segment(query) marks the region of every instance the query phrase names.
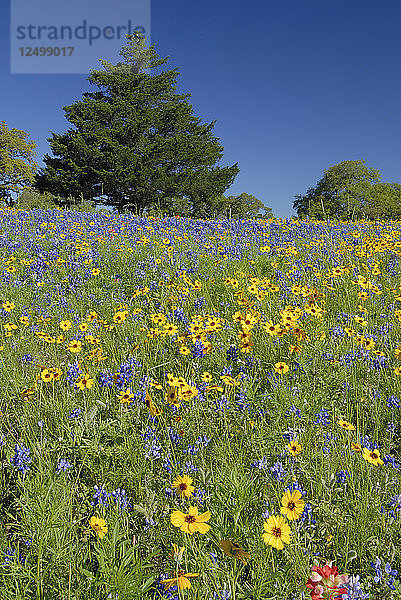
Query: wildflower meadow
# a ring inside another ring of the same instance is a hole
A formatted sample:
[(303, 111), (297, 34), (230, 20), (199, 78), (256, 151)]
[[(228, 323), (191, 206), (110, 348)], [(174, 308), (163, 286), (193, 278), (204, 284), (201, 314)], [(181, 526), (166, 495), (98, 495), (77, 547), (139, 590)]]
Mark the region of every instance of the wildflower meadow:
[(223, 220), (147, 217), (104, 212), (2, 209), (0, 213), (1, 277), (1, 399), (0, 600), (302, 600), (401, 599), (401, 222), (352, 222), (285, 219)]

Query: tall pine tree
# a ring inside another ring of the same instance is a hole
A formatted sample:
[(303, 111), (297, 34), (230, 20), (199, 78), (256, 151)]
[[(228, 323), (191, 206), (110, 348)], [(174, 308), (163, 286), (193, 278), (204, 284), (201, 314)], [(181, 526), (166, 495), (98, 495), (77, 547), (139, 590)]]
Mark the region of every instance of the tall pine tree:
[(237, 164), (227, 167), (216, 166), (223, 154), (223, 148), (212, 132), (216, 121), (205, 123), (193, 115), (193, 109), (188, 100), (190, 94), (177, 94), (178, 71), (159, 69), (168, 59), (159, 57), (153, 46), (146, 48), (145, 39), (139, 34), (128, 36), (128, 43), (120, 52), (123, 60), (115, 65), (101, 60), (103, 69), (90, 71), (89, 82), (98, 87), (97, 91), (85, 93), (82, 99), (64, 108), (66, 118), (74, 126), (62, 135), (53, 133), (49, 140), (53, 156), (45, 155), (45, 168), (40, 171), (35, 186), (41, 191), (48, 191), (55, 195), (81, 197), (119, 208), (125, 207), (140, 212), (153, 205), (166, 206), (172, 198), (187, 198), (194, 208), (223, 193), (232, 183), (239, 170)]

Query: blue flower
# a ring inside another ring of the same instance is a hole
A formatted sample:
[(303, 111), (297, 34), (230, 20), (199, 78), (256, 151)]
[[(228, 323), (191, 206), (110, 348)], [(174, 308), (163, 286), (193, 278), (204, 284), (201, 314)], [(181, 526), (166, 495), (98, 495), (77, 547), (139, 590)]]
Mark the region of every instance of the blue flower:
[(111, 494), (109, 494), (106, 490), (104, 486), (100, 486), (95, 485), (94, 488), (95, 492), (93, 495), (93, 502), (91, 502), (92, 506), (103, 506), (107, 507), (108, 505), (108, 500)]
[(67, 470), (69, 469), (73, 467), (73, 466), (68, 460), (64, 459), (60, 459), (58, 462), (56, 469), (56, 473), (65, 472), (69, 471)]
[(81, 409), (77, 408), (70, 412), (68, 416), (70, 419), (77, 418), (79, 417), (82, 411)]
[(30, 467), (28, 466), (31, 462), (30, 453), (30, 449), (22, 445), (20, 446), (17, 444), (15, 447), (15, 452), (14, 457), (11, 458), (11, 463), (20, 471), (24, 474), (28, 471)]

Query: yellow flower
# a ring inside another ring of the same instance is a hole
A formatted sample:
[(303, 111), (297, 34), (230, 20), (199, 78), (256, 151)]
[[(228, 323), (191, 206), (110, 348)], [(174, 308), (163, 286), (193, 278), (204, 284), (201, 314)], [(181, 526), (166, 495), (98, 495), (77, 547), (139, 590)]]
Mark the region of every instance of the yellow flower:
[(78, 353), (80, 352), (82, 348), (82, 344), (81, 341), (77, 340), (72, 340), (68, 345), (68, 350), (72, 353)]
[(287, 447), (287, 448), (289, 452), (292, 456), (295, 456), (301, 453), (302, 449), (302, 447), (298, 440), (294, 439), (295, 440), (291, 440)]
[(100, 270), (96, 268), (95, 268), (91, 270), (92, 274), (92, 275), (97, 276), (100, 274)]
[(59, 368), (53, 368), (52, 370), (54, 378), (55, 381), (59, 381), (61, 377), (62, 373), (62, 370)]
[(62, 320), (59, 325), (60, 327), (63, 331), (67, 331), (71, 329), (72, 325), (71, 321), (67, 320)]
[(401, 375), (401, 367), (397, 367), (394, 369), (394, 373), (397, 375)]
[(291, 531), (289, 526), (282, 515), (271, 515), (264, 524), (265, 533), (262, 534), (262, 538), (267, 545), (270, 545), (278, 550), (282, 550), (284, 547), (284, 543), (289, 544), (290, 542)]
[(211, 513), (207, 511), (199, 515), (197, 507), (191, 506), (188, 509), (188, 515), (178, 510), (173, 511), (171, 515), (171, 523), (176, 527), (180, 528), (180, 530), (191, 535), (197, 531), (203, 534), (210, 530), (210, 526), (206, 522), (211, 518)]
[(108, 528), (104, 519), (94, 516), (93, 515), (89, 521), (89, 524), (92, 528), (97, 534), (99, 538), (99, 539), (103, 539), (108, 530)]
[(85, 332), (87, 331), (89, 327), (88, 323), (84, 322), (83, 322), (79, 325), (79, 329), (81, 332)]
[(274, 368), (275, 368), (275, 372), (279, 374), (284, 374), (288, 372), (289, 371), (289, 367), (286, 363), (282, 362), (277, 362), (279, 363), (275, 363)]
[(352, 431), (355, 430), (355, 426), (352, 424), (344, 420), (341, 419), (337, 421), (338, 425), (340, 425), (340, 426), (348, 431)]
[(212, 375), (210, 374), (211, 373), (206, 371), (202, 373), (201, 379), (203, 382), (210, 383), (212, 380)]
[(299, 490), (295, 490), (291, 492), (288, 489), (284, 494), (282, 498), (282, 502), (281, 513), (286, 516), (288, 520), (295, 520), (299, 519), (304, 510), (305, 504), (301, 497), (302, 495)]
[(363, 453), (362, 455), (365, 460), (375, 466), (382, 465), (384, 464), (383, 460), (381, 460), (380, 455), (380, 451), (377, 449), (372, 450), (372, 451), (365, 447), (363, 449)]
[(89, 372), (85, 374), (78, 379), (76, 383), (76, 387), (82, 391), (86, 389), (91, 389), (93, 386), (94, 380), (90, 378)]
[(123, 390), (118, 396), (118, 398), (122, 404), (128, 404), (132, 403), (134, 396), (130, 389), (126, 389), (125, 392)]
[(52, 371), (52, 370), (47, 369), (43, 369), (41, 372), (41, 377), (42, 381), (46, 382), (50, 382), (54, 380), (55, 379), (54, 374)]
[(7, 312), (11, 312), (15, 307), (15, 304), (7, 301), (8, 302), (3, 303), (2, 305), (3, 309)]
[(250, 558), (250, 554), (247, 552), (238, 544), (229, 540), (219, 540), (219, 546), (227, 556), (236, 558), (245, 564), (247, 564), (245, 560)]
[(182, 497), (188, 498), (192, 496), (195, 488), (191, 485), (194, 479), (186, 475), (182, 475), (184, 476), (179, 476), (173, 481), (172, 486), (175, 490), (178, 495)]
[(191, 351), (186, 345), (182, 345), (179, 349), (179, 353), (185, 356), (191, 353)]
[(352, 450), (355, 452), (360, 452), (362, 449), (362, 447), (360, 443), (356, 442), (352, 442), (351, 445)]
[(185, 574), (183, 570), (179, 570), (175, 572), (175, 576), (170, 579), (162, 580), (160, 583), (164, 585), (166, 591), (170, 588), (177, 585), (180, 590), (187, 589), (191, 589), (191, 584), (188, 578), (192, 578), (200, 575), (197, 573), (186, 573)]

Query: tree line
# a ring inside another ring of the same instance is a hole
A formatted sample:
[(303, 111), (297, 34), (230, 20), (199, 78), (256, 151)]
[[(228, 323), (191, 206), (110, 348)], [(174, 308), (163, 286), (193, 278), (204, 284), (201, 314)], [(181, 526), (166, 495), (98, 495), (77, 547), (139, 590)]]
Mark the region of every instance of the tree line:
[[(8, 128), (5, 122), (0, 122), (0, 200), (9, 205), (15, 203), (26, 208), (59, 206), (89, 210), (99, 205), (122, 211), (131, 211), (137, 214), (178, 215), (202, 218), (249, 218), (257, 216), (272, 217), (272, 210), (251, 194), (225, 195), (239, 171), (238, 164), (219, 166), (224, 149), (213, 132), (215, 121), (205, 123), (194, 115), (189, 99), (190, 95), (177, 93), (178, 69), (163, 69), (168, 59), (159, 57), (153, 45), (148, 47), (143, 36), (138, 33), (127, 37), (127, 43), (120, 52), (121, 61), (114, 65), (102, 59), (102, 69), (91, 71), (88, 81), (96, 90), (82, 94), (82, 99), (64, 107), (65, 117), (72, 126), (64, 133), (53, 133), (48, 140), (53, 154), (44, 156), (44, 167), (39, 169), (35, 159), (35, 144), (24, 131)], [(321, 179), (303, 195), (296, 195), (293, 205), (298, 217), (352, 219), (400, 218), (401, 214), (401, 184), (381, 182), (379, 171), (367, 167), (364, 160), (342, 162), (327, 169)]]
[[(240, 218), (254, 217), (262, 211), (269, 216), (272, 211), (253, 195), (245, 193), (227, 196), (223, 193), (230, 187), (239, 171), (238, 163), (228, 166), (219, 166), (224, 149), (213, 132), (215, 121), (205, 123), (194, 115), (189, 99), (190, 95), (177, 93), (178, 70), (163, 69), (168, 58), (160, 58), (153, 45), (147, 48), (143, 35), (137, 33), (127, 37), (127, 43), (120, 52), (122, 60), (114, 65), (102, 59), (102, 69), (91, 71), (88, 81), (96, 90), (84, 93), (82, 99), (64, 108), (65, 116), (71, 126), (64, 134), (53, 133), (49, 139), (52, 155), (44, 155), (44, 168), (38, 169), (33, 157), (35, 144), (27, 139), (27, 133), (17, 130), (8, 130), (4, 122), (0, 128), (0, 135), (4, 143), (4, 151), (0, 150), (0, 175), (14, 169), (15, 185), (11, 187), (5, 179), (0, 191), (0, 198), (11, 203), (16, 189), (29, 185), (34, 189), (22, 195), (22, 201), (28, 204), (41, 202), (65, 206), (75, 206), (84, 203), (142, 214), (177, 214), (207, 218), (235, 217)], [(17, 178), (15, 168), (21, 173)]]

